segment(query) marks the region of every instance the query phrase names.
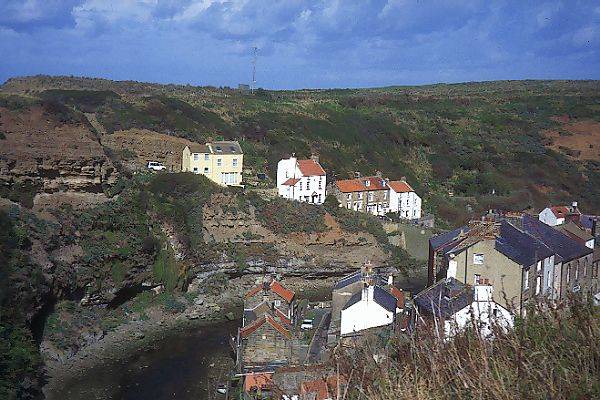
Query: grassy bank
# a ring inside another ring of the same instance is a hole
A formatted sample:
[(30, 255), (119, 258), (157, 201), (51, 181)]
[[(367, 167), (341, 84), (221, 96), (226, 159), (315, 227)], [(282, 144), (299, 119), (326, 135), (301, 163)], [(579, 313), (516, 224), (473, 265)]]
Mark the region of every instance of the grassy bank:
[(378, 364), (372, 361), (373, 357), (367, 357), (369, 349), (363, 349), (357, 355), (341, 357), (342, 369), (351, 374), (352, 398), (383, 400), (402, 399), (420, 400), (469, 399), (589, 399), (600, 397), (600, 348), (596, 345), (600, 339), (600, 311), (590, 303), (576, 303), (569, 309), (560, 309), (552, 311), (531, 310), (527, 319), (517, 321), (514, 331), (504, 334), (499, 333), (496, 340), (484, 341), (472, 332), (466, 332), (447, 344), (436, 340), (431, 332), (420, 332), (415, 338), (392, 338), (388, 344), (388, 358)]

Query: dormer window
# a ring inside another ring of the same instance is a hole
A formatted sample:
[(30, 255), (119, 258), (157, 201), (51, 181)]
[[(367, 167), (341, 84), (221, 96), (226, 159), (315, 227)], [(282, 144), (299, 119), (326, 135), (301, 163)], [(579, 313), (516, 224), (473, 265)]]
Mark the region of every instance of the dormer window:
[(369, 180), (365, 180), (365, 186), (368, 187), (370, 186), (370, 181)]
[(222, 150), (221, 146), (216, 146), (216, 151), (218, 152), (222, 152)]
[(236, 150), (234, 146), (230, 146), (230, 150), (231, 152), (235, 152)]

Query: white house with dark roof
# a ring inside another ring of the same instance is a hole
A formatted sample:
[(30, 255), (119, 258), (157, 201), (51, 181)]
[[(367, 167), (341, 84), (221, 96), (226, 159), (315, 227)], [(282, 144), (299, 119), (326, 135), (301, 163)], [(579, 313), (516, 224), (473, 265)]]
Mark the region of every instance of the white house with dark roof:
[(414, 303), (412, 329), (427, 326), (434, 329), (440, 339), (448, 339), (468, 328), (472, 328), (484, 338), (492, 337), (495, 329), (506, 331), (514, 326), (514, 316), (504, 307), (493, 300), (493, 288), (487, 281), (473, 286), (466, 285), (453, 278), (447, 278), (424, 290), (414, 297)]
[(279, 197), (315, 204), (322, 204), (326, 196), (326, 173), (320, 164), (317, 156), (314, 156), (309, 159), (298, 159), (293, 156), (287, 159), (283, 159), (278, 162), (277, 175), (277, 185)]
[(345, 335), (354, 333), (368, 329), (388, 325), (394, 323), (395, 319), (397, 304), (397, 298), (377, 285), (367, 285), (361, 291), (352, 296), (341, 312), (341, 322), (340, 331), (341, 335)]
[(388, 212), (398, 213), (401, 218), (408, 219), (417, 219), (421, 218), (421, 208), (422, 200), (408, 183), (404, 178), (398, 181), (391, 181), (387, 184), (390, 190), (389, 199), (389, 207)]
[(575, 220), (578, 221), (581, 214), (578, 208), (577, 202), (573, 202), (571, 206), (563, 205), (555, 206), (551, 206), (546, 208), (539, 213), (538, 219), (542, 222), (548, 225), (552, 226), (556, 226), (564, 224), (569, 221)]

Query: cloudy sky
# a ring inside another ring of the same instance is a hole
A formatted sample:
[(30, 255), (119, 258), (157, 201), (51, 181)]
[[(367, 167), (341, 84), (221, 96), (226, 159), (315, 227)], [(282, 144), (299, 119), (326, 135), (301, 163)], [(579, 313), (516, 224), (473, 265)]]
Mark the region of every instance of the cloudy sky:
[(290, 88), (365, 87), (390, 85), (511, 79), (600, 79), (600, 2), (590, 1), (393, 0), (285, 0), (0, 0), (0, 82), (12, 76), (51, 74), (103, 77), (112, 79), (222, 86), (234, 86), (251, 81), (252, 46), (259, 47), (257, 70), (258, 86), (276, 89)]

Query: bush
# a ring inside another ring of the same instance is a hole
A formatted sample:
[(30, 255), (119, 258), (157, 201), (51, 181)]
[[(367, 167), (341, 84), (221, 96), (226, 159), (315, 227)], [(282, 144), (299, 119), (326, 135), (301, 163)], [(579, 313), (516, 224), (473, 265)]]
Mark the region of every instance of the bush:
[(256, 210), (257, 216), (262, 225), (276, 233), (288, 234), (289, 233), (311, 233), (324, 232), (327, 228), (324, 221), (325, 209), (321, 206), (287, 200), (282, 198), (275, 198), (269, 201), (264, 200), (255, 195), (249, 195), (249, 200), (254, 206)]

